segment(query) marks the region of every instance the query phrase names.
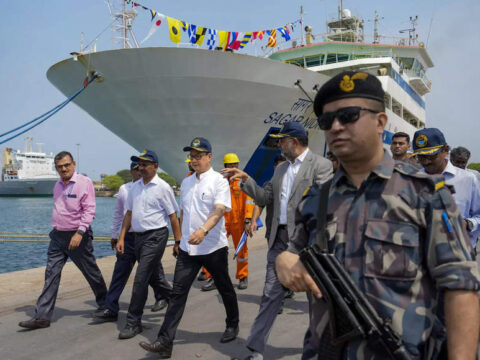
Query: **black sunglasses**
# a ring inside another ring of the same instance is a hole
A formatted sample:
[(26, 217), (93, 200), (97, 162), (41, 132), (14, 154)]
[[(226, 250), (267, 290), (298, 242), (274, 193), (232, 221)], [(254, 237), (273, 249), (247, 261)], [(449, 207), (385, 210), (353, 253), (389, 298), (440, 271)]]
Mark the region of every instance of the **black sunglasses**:
[(337, 119), (343, 125), (357, 121), (360, 117), (360, 111), (364, 110), (373, 113), (379, 113), (379, 111), (374, 110), (367, 108), (355, 106), (347, 107), (341, 108), (334, 112), (326, 112), (320, 115), (317, 120), (319, 126), (321, 130), (330, 130), (335, 119)]

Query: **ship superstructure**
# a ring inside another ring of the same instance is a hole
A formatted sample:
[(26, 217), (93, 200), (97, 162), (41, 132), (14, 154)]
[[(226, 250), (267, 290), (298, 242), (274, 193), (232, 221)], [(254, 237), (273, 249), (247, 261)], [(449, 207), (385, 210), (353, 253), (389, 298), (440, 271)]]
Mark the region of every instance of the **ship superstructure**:
[[(180, 181), (186, 174), (182, 146), (198, 135), (209, 138), (214, 148), (214, 168), (221, 169), (223, 154), (233, 152), (238, 154), (247, 171), (261, 183), (271, 176), (273, 158), (278, 150), (267, 134), (277, 131), (285, 121), (300, 121), (309, 131), (309, 148), (323, 155), (327, 148), (323, 134), (318, 128), (313, 110), (312, 101), (321, 85), (330, 77), (344, 70), (363, 71), (379, 77), (386, 92), (385, 99), (389, 121), (384, 136), (385, 145), (389, 145), (393, 132), (404, 131), (412, 135), (415, 130), (425, 126), (425, 95), (432, 87), (425, 73), (433, 64), (424, 46), (410, 33), (410, 39), (394, 38), (391, 45), (382, 43), (386, 38), (379, 35), (377, 30), (369, 42), (364, 32), (363, 20), (342, 7), (340, 2), (338, 19), (329, 20), (327, 33), (314, 37), (311, 27), (305, 26), (306, 35), (290, 43), (288, 49), (277, 49), (266, 57), (203, 49), (192, 46), (135, 48), (132, 41), (124, 41), (128, 46), (124, 49), (75, 54), (73, 58), (56, 63), (47, 72), (48, 79), (67, 96), (74, 92), (86, 74), (100, 73), (102, 81), (95, 84), (73, 101), (103, 125), (136, 149), (152, 148), (160, 155), (160, 167)], [(130, 33), (133, 20), (122, 22), (123, 37)]]

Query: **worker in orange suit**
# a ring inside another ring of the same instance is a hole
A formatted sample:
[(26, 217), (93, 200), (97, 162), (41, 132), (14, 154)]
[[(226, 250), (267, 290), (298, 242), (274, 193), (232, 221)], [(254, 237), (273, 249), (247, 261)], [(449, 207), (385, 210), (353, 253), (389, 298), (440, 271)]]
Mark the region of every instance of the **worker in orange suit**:
[[(225, 224), (227, 236), (231, 235), (235, 248), (237, 247), (243, 233), (245, 229), (245, 225), (250, 223), (255, 205), (253, 199), (248, 196), (241, 190), (239, 184), (240, 178), (230, 183), (231, 205), (232, 210), (224, 215), (225, 219)], [(248, 286), (248, 248), (246, 243), (236, 257), (237, 267), (236, 277), (239, 281), (238, 290), (245, 290)], [(225, 168), (238, 168), (240, 160), (235, 153), (226, 153), (223, 160)], [(207, 272), (207, 283), (202, 288), (203, 291), (209, 291), (216, 288), (214, 283)]]

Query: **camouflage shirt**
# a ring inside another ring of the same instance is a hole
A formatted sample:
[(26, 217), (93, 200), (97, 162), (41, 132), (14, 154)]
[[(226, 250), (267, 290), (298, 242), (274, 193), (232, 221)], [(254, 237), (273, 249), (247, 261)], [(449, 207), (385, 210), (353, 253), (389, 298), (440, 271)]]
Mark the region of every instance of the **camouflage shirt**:
[[(442, 176), (429, 176), (406, 162), (395, 162), (386, 152), (383, 159), (358, 189), (350, 181), (341, 167), (335, 175), (330, 189), (327, 222), (329, 250), (334, 253), (363, 292), (381, 317), (391, 319), (393, 328), (403, 339), (409, 352), (416, 358), (428, 359), (436, 357), (436, 334), (432, 331), (436, 316), (438, 295), (443, 289), (461, 289), (478, 291), (480, 285), (478, 271), (470, 242), (450, 190), (446, 187)], [(297, 209), (295, 233), (289, 245), (289, 251), (299, 253), (303, 248), (316, 242), (316, 217), (319, 200), (319, 187), (311, 187)], [(328, 321), (325, 301), (312, 299), (310, 310), (310, 327), (307, 333), (303, 359), (317, 359), (317, 349), (323, 340), (322, 335)], [(363, 340), (349, 342), (345, 348), (343, 359), (381, 359), (382, 355), (372, 353)]]

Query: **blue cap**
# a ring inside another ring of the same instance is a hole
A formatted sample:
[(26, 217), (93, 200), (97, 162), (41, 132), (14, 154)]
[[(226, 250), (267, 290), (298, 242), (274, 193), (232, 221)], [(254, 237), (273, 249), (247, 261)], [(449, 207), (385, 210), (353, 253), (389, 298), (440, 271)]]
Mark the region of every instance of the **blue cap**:
[(198, 138), (195, 138), (191, 141), (190, 146), (183, 147), (183, 151), (188, 151), (195, 150), (201, 152), (206, 152), (210, 153), (212, 152), (212, 148), (210, 143), (207, 139), (200, 137), (196, 137)]
[(132, 161), (130, 165), (130, 170), (132, 170), (138, 168), (138, 162), (136, 161)]
[(275, 134), (270, 134), (270, 137), (278, 138), (291, 137), (301, 138), (309, 136), (303, 125), (298, 122), (290, 121), (292, 122), (287, 122), (283, 124), (279, 133)]
[(132, 161), (137, 163), (141, 160), (154, 162), (152, 163), (158, 163), (158, 158), (155, 152), (147, 149), (148, 150), (143, 150), (143, 152), (138, 156), (133, 156), (129, 159)]
[(443, 134), (439, 129), (435, 128), (424, 128), (415, 132), (413, 140), (413, 155), (428, 155), (432, 156), (436, 154), (441, 151), (444, 146), (447, 145), (445, 138)]

